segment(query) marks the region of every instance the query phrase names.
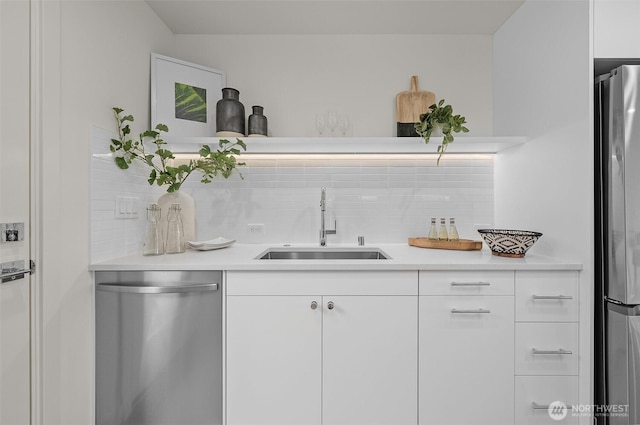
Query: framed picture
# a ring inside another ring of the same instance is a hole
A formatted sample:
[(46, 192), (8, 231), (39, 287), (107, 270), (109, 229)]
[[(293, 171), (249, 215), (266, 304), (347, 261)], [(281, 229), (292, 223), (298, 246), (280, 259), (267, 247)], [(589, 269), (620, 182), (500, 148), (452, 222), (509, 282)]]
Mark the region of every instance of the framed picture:
[(222, 98), (222, 89), (226, 84), (225, 72), (176, 59), (152, 53), (151, 58), (151, 128), (160, 123), (168, 125), (170, 136), (191, 137), (211, 137), (216, 135), (216, 102)]

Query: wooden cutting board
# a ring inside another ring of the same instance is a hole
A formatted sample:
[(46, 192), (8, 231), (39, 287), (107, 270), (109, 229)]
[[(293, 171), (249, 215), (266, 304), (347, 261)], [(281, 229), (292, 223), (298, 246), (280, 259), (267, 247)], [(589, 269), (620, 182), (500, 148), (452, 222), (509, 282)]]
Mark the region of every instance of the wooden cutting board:
[(440, 249), (469, 251), (482, 249), (482, 241), (463, 239), (456, 241), (433, 240), (425, 237), (420, 237), (416, 238), (408, 238), (408, 245), (424, 248)]
[(430, 106), (434, 104), (436, 100), (435, 93), (428, 91), (422, 91), (418, 90), (418, 76), (411, 76), (411, 90), (401, 92), (396, 95), (396, 115), (398, 126), (398, 137), (417, 136), (414, 129), (413, 124), (419, 121), (420, 115), (428, 111)]

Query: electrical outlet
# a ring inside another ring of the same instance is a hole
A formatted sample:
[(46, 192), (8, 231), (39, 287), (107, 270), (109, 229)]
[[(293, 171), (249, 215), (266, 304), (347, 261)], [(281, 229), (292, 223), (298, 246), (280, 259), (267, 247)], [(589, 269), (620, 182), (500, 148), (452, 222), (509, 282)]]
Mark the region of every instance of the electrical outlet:
[(250, 235), (255, 236), (263, 236), (265, 233), (265, 225), (263, 224), (248, 224), (248, 230)]

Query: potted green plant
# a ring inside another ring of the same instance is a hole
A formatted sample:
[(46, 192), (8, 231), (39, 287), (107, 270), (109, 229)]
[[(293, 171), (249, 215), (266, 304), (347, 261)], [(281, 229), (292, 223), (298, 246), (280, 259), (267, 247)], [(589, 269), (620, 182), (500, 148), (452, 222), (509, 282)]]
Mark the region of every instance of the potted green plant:
[(193, 197), (179, 190), (184, 182), (195, 172), (201, 173), (201, 183), (211, 183), (218, 175), (226, 178), (230, 177), (236, 168), (246, 164), (238, 161), (237, 156), (247, 147), (242, 140), (238, 139), (234, 142), (224, 139), (219, 140), (217, 149), (213, 149), (207, 145), (203, 145), (198, 152), (199, 158), (193, 159), (178, 161), (170, 150), (165, 147), (166, 143), (162, 138), (162, 133), (170, 131), (165, 124), (159, 124), (152, 130), (147, 130), (140, 134), (137, 140), (132, 138), (129, 123), (134, 121), (134, 116), (125, 114), (123, 109), (114, 106), (113, 110), (117, 122), (118, 138), (111, 139), (110, 151), (115, 155), (114, 160), (118, 167), (122, 169), (128, 169), (132, 163), (137, 163), (150, 168), (149, 176), (147, 180), (150, 185), (165, 186), (167, 193), (161, 196), (158, 203), (162, 210), (162, 220), (166, 220), (169, 204), (180, 203), (182, 210), (184, 223), (184, 235), (186, 240), (195, 240), (195, 209)]
[(452, 133), (457, 133), (461, 132), (466, 133), (470, 131), (464, 126), (466, 120), (464, 116), (453, 114), (453, 109), (451, 105), (445, 105), (445, 99), (441, 99), (438, 103), (430, 106), (428, 111), (420, 115), (419, 122), (415, 123), (416, 132), (424, 139), (425, 143), (429, 143), (430, 137), (438, 135), (437, 133), (441, 131), (443, 139), (442, 143), (438, 146), (437, 151), (439, 154), (437, 162), (438, 164), (442, 156), (445, 152), (448, 144), (454, 142), (454, 137)]
[[(166, 143), (161, 137), (163, 132), (169, 132), (168, 127), (163, 124), (157, 124), (154, 130), (147, 130), (140, 134), (138, 140), (133, 140), (130, 136), (131, 131), (128, 123), (134, 121), (133, 115), (123, 115), (124, 109), (113, 107), (114, 112), (117, 123), (118, 139), (111, 139), (110, 151), (116, 155), (114, 159), (118, 167), (126, 170), (134, 161), (147, 166), (151, 169), (147, 182), (151, 185), (166, 186), (169, 193), (179, 190), (184, 181), (193, 173), (197, 171), (202, 174), (201, 183), (209, 183), (219, 175), (225, 178), (229, 178), (237, 166), (245, 165), (243, 162), (238, 162), (236, 156), (241, 153), (240, 149), (246, 150), (246, 144), (238, 138), (234, 143), (224, 138), (219, 141), (219, 149), (213, 150), (207, 145), (203, 145), (199, 151), (199, 158), (174, 166), (175, 155), (165, 147)], [(155, 145), (155, 150), (150, 151), (145, 148), (145, 141)]]

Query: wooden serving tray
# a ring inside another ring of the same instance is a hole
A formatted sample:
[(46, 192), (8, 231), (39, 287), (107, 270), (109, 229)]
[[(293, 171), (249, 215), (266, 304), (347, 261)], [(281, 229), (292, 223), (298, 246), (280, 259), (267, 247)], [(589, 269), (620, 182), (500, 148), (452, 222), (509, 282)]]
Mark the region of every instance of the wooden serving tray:
[(482, 249), (482, 241), (478, 241), (465, 239), (461, 239), (457, 241), (448, 241), (434, 240), (424, 237), (419, 237), (415, 238), (408, 238), (408, 245), (424, 248), (440, 249), (469, 251)]

